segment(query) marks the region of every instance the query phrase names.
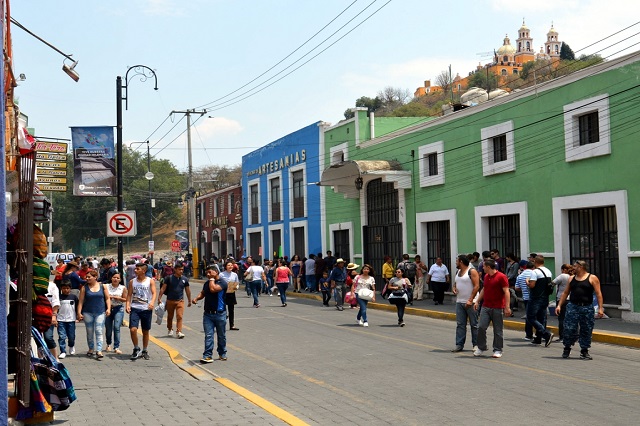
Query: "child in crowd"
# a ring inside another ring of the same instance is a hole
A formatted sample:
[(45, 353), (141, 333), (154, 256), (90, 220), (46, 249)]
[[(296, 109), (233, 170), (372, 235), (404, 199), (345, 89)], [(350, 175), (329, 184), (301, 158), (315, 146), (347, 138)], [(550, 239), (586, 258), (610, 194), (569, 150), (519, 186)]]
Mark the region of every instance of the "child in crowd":
[(322, 277), (319, 282), (319, 285), (322, 293), (323, 305), (325, 306), (329, 306), (329, 302), (331, 299), (331, 294), (330, 283), (328, 279), (328, 275), (329, 275), (328, 271), (325, 270), (322, 275)]
[(77, 315), (78, 298), (77, 295), (71, 293), (71, 281), (65, 280), (61, 283), (60, 290), (60, 307), (57, 315), (58, 327), (58, 333), (60, 350), (59, 359), (65, 359), (67, 352), (67, 339), (69, 347), (69, 355), (75, 355), (75, 335)]

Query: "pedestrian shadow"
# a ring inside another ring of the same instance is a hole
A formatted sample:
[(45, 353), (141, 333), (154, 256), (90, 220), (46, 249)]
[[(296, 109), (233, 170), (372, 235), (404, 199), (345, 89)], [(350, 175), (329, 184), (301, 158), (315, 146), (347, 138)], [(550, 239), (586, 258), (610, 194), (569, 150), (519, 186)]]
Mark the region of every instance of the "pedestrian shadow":
[(337, 324), (338, 327), (344, 327), (357, 328), (361, 328), (361, 326), (359, 324), (355, 323), (348, 323), (346, 324)]
[(396, 324), (381, 324), (377, 326), (379, 327), (386, 328), (399, 328), (397, 329), (403, 328)]

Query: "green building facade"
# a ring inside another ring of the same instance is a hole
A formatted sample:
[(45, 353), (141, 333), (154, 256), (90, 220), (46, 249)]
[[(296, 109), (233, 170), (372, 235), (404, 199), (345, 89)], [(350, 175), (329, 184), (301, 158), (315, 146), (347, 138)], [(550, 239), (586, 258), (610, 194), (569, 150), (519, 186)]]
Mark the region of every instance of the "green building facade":
[(584, 259), (601, 280), (606, 312), (611, 316), (640, 322), (640, 187), (636, 182), (640, 175), (633, 160), (640, 151), (640, 51), (468, 108), (431, 120), (407, 118), (386, 126), (384, 132), (375, 131), (381, 118), (374, 118), (373, 130), (366, 110), (356, 109), (356, 118), (325, 129), (321, 163), (326, 213), (323, 222), (326, 245), (345, 258), (372, 264), (378, 276), (386, 254), (397, 260), (404, 253), (419, 254), (428, 265), (441, 256), (451, 271), (455, 269), (455, 255), (498, 248), (502, 256), (510, 252), (524, 259), (532, 252), (544, 255), (546, 266), (558, 275), (562, 264)]

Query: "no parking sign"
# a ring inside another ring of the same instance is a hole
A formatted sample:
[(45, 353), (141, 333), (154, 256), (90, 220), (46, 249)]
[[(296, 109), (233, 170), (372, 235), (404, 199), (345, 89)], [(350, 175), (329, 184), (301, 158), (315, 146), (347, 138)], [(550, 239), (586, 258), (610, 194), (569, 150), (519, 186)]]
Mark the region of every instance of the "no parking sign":
[(121, 211), (119, 212), (107, 212), (107, 236), (112, 237), (133, 236), (137, 236), (136, 215), (136, 211)]

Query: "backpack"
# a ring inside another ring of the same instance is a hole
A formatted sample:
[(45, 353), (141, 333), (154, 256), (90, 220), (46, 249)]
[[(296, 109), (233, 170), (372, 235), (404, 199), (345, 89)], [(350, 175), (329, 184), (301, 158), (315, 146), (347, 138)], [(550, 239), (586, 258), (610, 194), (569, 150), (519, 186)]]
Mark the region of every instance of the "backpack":
[(398, 269), (401, 269), (403, 272), (403, 277), (408, 278), (413, 281), (416, 275), (417, 267), (415, 263), (413, 262), (407, 261), (403, 261), (398, 264)]

